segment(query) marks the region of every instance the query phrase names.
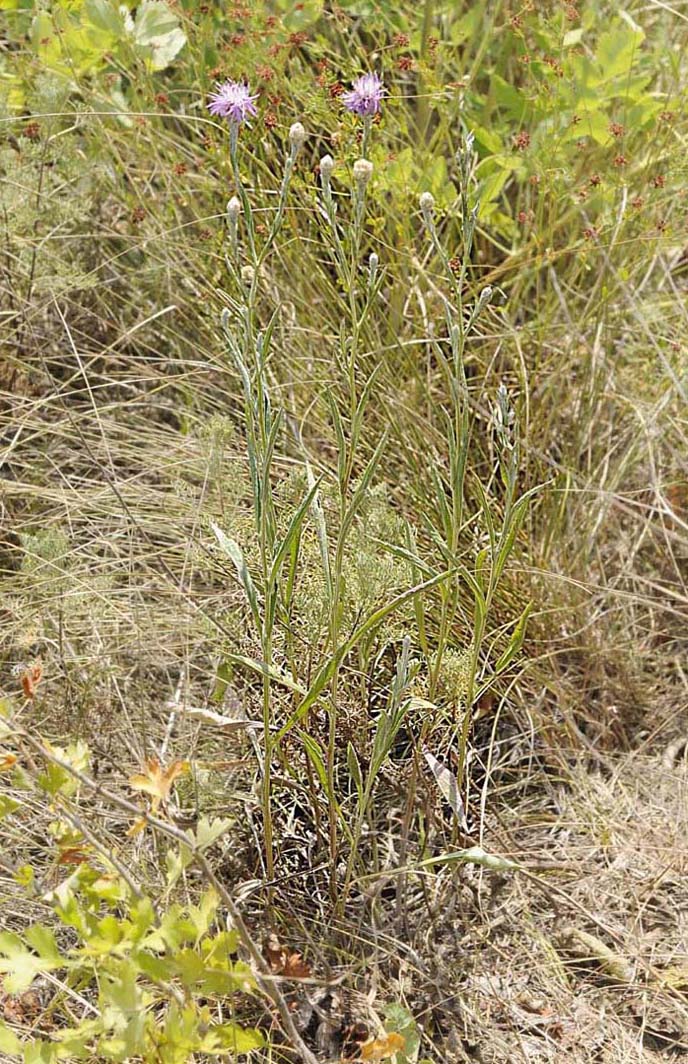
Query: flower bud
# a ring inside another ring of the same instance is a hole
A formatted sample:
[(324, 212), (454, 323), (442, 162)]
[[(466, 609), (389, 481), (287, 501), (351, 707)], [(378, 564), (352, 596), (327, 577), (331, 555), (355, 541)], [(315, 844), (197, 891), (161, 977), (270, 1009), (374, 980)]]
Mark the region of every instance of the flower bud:
[(230, 224), (235, 225), (241, 212), (241, 203), (237, 196), (233, 196), (228, 202), (226, 208), (227, 217)]
[(320, 159), (319, 167), (320, 175), (323, 183), (328, 183), (335, 165), (333, 158), (328, 154), (327, 154)]
[(429, 191), (425, 191), (420, 195), (419, 204), (424, 215), (428, 215), (432, 213), (435, 203), (434, 196)]
[(368, 282), (371, 288), (375, 285), (379, 264), (379, 258), (376, 252), (372, 252), (369, 257), (368, 264)]
[(354, 179), (360, 190), (364, 189), (368, 183), (373, 173), (373, 165), (369, 160), (363, 159), (359, 159), (354, 163), (353, 170)]
[(304, 126), (299, 121), (291, 125), (289, 132), (289, 140), (294, 157), (299, 151), (305, 142), (306, 136), (306, 132)]

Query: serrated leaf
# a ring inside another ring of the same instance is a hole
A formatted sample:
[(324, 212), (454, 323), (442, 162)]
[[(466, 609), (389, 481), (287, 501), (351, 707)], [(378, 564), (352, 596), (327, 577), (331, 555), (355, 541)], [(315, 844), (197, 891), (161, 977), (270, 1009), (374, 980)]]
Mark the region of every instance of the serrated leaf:
[(203, 850), (214, 844), (231, 826), (232, 820), (228, 818), (215, 818), (211, 820), (204, 816), (199, 820), (194, 837), (194, 841), (198, 848)]
[(260, 1031), (252, 1028), (244, 1028), (232, 1023), (213, 1026), (204, 1039), (200, 1047), (202, 1051), (217, 1054), (244, 1054), (260, 1048), (266, 1043)]
[(605, 80), (627, 74), (631, 69), (637, 57), (640, 46), (644, 38), (644, 32), (638, 28), (634, 29), (630, 26), (617, 20), (615, 24), (600, 37), (596, 51), (596, 59)]
[(129, 777), (129, 784), (132, 789), (141, 791), (151, 796), (151, 811), (156, 812), (162, 802), (168, 799), (175, 780), (189, 770), (189, 761), (174, 761), (167, 768), (163, 767), (157, 758), (153, 757), (146, 760), (144, 772)]

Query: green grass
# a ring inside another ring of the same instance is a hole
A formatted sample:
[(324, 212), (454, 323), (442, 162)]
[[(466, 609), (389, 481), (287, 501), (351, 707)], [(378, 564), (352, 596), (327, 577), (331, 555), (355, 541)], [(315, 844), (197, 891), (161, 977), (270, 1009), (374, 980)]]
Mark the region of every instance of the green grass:
[[(0, 895), (3, 911), (0, 963), (6, 973), (0, 1051), (27, 1060), (200, 1060), (252, 1051), (255, 1059), (373, 1059), (375, 1053), (408, 1061), (556, 1059), (647, 1060), (687, 1043), (682, 919), (686, 578), (688, 489), (685, 406), (685, 18), (671, 5), (529, 9), (365, 0), (339, 5), (142, 5), (130, 30), (106, 1), (32, 7), (10, 3), (2, 58), (2, 291), (0, 584), (3, 588)], [(215, 79), (248, 77), (260, 108), (231, 158), (229, 133), (204, 108)], [(341, 107), (340, 86), (371, 66), (383, 74), (389, 97), (369, 131)], [(289, 127), (298, 119), (308, 136), (289, 164)], [(365, 189), (353, 175), (362, 151), (374, 167)], [(330, 194), (317, 168), (325, 153), (335, 158)], [(242, 203), (235, 239), (226, 204), (237, 193)], [(155, 779), (146, 792), (129, 784), (147, 768)], [(156, 783), (155, 758), (178, 778)]]

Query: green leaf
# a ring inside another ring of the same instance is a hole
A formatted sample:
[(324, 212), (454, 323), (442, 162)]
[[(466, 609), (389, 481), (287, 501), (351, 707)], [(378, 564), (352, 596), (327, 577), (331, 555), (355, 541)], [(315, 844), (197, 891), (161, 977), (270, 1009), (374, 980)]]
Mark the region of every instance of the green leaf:
[(616, 19), (612, 27), (600, 37), (596, 52), (596, 59), (605, 80), (609, 80), (620, 75), (625, 75), (630, 71), (639, 54), (639, 49), (645, 35), (641, 29), (632, 27)]
[(495, 667), (495, 672), (500, 673), (505, 670), (521, 649), (525, 636), (528, 618), (532, 610), (532, 603), (528, 603), (522, 613), (513, 631), (508, 644), (505, 650), (498, 660)]
[(277, 6), (282, 15), (282, 19), (285, 29), (289, 32), (297, 32), (311, 25), (319, 19), (323, 11), (324, 4), (322, 0), (303, 0), (299, 4), (295, 0), (282, 0)]
[(85, 23), (89, 37), (93, 44), (103, 50), (109, 49), (125, 33), (125, 25), (119, 8), (107, 0), (85, 0), (82, 10), (82, 18)]
[(211, 521), (211, 527), (222, 550), (235, 566), (239, 579), (244, 589), (256, 626), (260, 631), (261, 623), (257, 592), (240, 546), (235, 540), (227, 536), (221, 528), (215, 523)]
[(179, 53), (186, 43), (186, 36), (180, 27), (176, 14), (161, 0), (144, 0), (137, 12), (134, 30), (134, 39), (137, 46), (147, 55), (154, 71), (164, 70)]
[(11, 932), (1, 932), (0, 937), (0, 972), (6, 973), (3, 986), (7, 993), (14, 994), (23, 992), (29, 988), (37, 975), (66, 965), (66, 961), (59, 960), (56, 962), (45, 959), (28, 950), (19, 936)]
[(21, 1043), (19, 1039), (9, 1027), (2, 1021), (0, 1021), (0, 1051), (13, 1056), (21, 1054)]
[(11, 815), (20, 806), (20, 802), (6, 795), (0, 795), (0, 820), (9, 815)]
[(205, 850), (216, 842), (232, 825), (232, 820), (229, 818), (214, 818), (211, 820), (205, 816), (199, 820), (193, 840), (196, 846), (201, 850)]
[(404, 1049), (396, 1054), (397, 1064), (415, 1064), (418, 1058), (421, 1041), (421, 1035), (413, 1015), (401, 1004), (394, 1002), (386, 1006), (384, 1011), (385, 1019), (385, 1027), (388, 1032), (396, 1032), (404, 1038), (405, 1044)]
[(265, 1043), (264, 1037), (259, 1030), (251, 1028), (244, 1028), (232, 1023), (213, 1026), (201, 1044), (201, 1051), (212, 1053), (223, 1053), (242, 1054), (261, 1048)]

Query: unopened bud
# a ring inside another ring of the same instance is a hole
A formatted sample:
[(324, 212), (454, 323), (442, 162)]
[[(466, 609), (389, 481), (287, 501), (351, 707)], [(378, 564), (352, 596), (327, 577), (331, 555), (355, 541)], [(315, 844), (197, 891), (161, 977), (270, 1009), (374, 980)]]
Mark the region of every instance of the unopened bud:
[(359, 159), (354, 163), (353, 170), (354, 179), (360, 190), (365, 189), (373, 173), (373, 165), (369, 160), (363, 159)]
[(296, 155), (303, 145), (306, 138), (306, 132), (304, 127), (301, 122), (297, 122), (292, 124), (289, 131), (289, 140), (293, 154)]
[(323, 183), (328, 183), (335, 165), (333, 158), (328, 154), (327, 154), (320, 159), (319, 167), (320, 175)]
[(426, 191), (421, 194), (419, 201), (420, 207), (424, 215), (431, 215), (435, 204), (434, 196), (428, 191)]
[(375, 284), (379, 265), (379, 258), (376, 252), (372, 252), (369, 257), (368, 263), (369, 271), (368, 280), (371, 287)]
[(238, 218), (241, 212), (241, 204), (239, 199), (235, 195), (227, 202), (226, 210), (228, 221), (232, 224), (236, 224)]

